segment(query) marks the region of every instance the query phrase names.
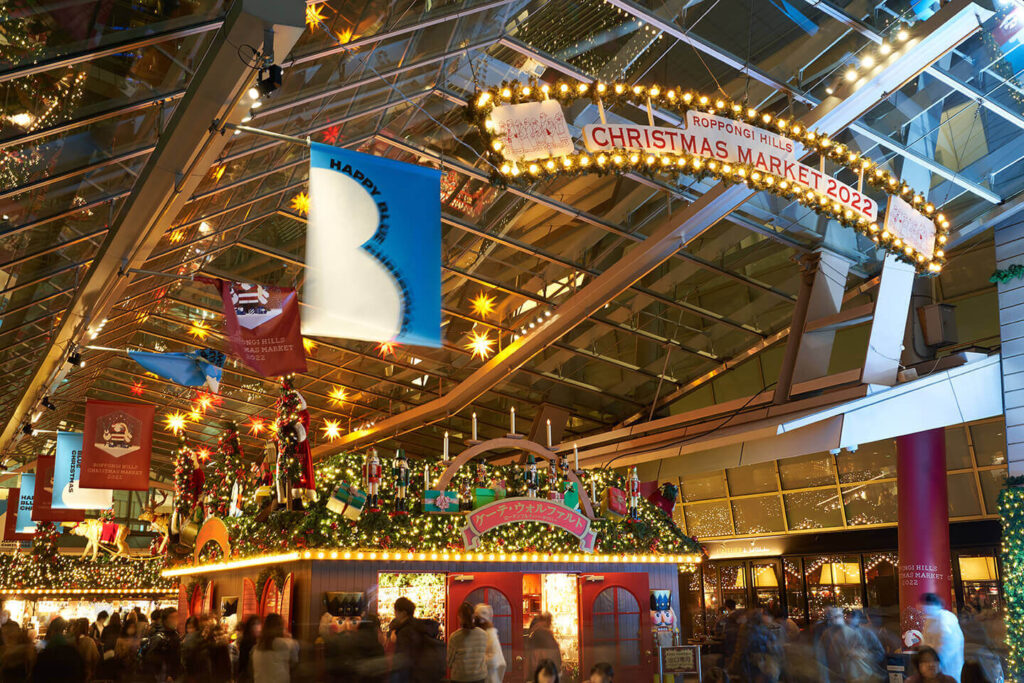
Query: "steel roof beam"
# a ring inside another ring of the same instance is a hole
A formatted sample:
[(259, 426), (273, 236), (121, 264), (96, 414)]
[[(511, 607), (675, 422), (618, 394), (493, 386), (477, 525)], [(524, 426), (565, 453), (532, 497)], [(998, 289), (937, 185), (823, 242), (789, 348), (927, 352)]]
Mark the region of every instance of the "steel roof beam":
[[(548, 321), (504, 349), (465, 380), (440, 398), (385, 420), (367, 430), (345, 436), (333, 444), (314, 449), (314, 457), (320, 458), (428, 424), (460, 410), (520, 368), (533, 357), (596, 312), (630, 285), (668, 259), (682, 247), (728, 215), (755, 193), (743, 185), (724, 186), (720, 183), (694, 203), (675, 211), (660, 222), (650, 237), (634, 247), (611, 267), (562, 303)], [(979, 29), (975, 11), (977, 6), (968, 0), (953, 0), (922, 24), (922, 36), (913, 49), (903, 53), (856, 90), (843, 98), (831, 97), (802, 117), (802, 122), (830, 135), (838, 133)], [(616, 5), (623, 0), (608, 0)]]
[[(186, 93), (145, 164), (78, 291), (55, 330), (52, 342), (28, 384), (20, 390), (21, 396), (0, 437), (0, 452), (6, 450), (25, 416), (58, 377), (68, 346), (81, 340), (92, 321), (103, 317), (122, 295), (133, 278), (124, 271), (144, 264), (229, 140), (213, 124), (239, 123), (249, 109), (244, 99), (254, 77), (252, 67), (238, 56), (236, 45), (262, 45), (265, 28), (275, 28), (274, 46), (283, 60), (305, 29), (305, 3), (300, 0), (273, 3), (254, 0), (242, 0), (232, 3), (224, 20), (202, 24), (202, 30), (219, 29), (188, 87)], [(122, 44), (115, 51), (127, 49)]]

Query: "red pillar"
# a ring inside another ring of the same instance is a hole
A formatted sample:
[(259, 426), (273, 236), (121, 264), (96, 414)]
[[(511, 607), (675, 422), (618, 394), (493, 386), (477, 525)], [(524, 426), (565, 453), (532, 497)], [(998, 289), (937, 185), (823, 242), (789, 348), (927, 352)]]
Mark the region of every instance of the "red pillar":
[(898, 537), (901, 629), (906, 646), (914, 643), (906, 639), (911, 629), (921, 630), (921, 621), (917, 603), (924, 593), (934, 593), (942, 599), (946, 607), (950, 607), (951, 590), (949, 532), (944, 427), (897, 437)]

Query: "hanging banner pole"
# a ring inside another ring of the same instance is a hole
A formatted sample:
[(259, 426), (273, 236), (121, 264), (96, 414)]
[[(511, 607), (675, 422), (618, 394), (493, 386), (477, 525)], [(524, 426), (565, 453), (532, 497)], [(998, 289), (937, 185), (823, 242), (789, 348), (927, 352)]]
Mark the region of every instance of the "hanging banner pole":
[(262, 136), (302, 145), (307, 147), (311, 146), (309, 138), (301, 138), (284, 134), (243, 125), (238, 124), (226, 123), (223, 128)]

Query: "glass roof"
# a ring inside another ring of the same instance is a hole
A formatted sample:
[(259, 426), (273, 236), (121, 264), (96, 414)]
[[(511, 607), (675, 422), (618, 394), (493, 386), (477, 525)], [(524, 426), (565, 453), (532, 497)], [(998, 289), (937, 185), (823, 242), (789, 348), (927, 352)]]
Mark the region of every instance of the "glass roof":
[[(247, 125), (442, 169), (443, 348), (400, 348), (384, 358), (374, 344), (338, 339), (313, 339), (308, 372), (297, 380), (310, 405), (318, 444), (324, 419), (339, 419), (344, 430), (359, 428), (439, 397), (481, 366), (466, 348), (469, 333), (485, 330), (502, 348), (615, 263), (675, 208), (708, 192), (712, 184), (684, 178), (672, 185), (634, 176), (586, 176), (540, 181), (528, 187), (497, 188), (461, 105), (476, 87), (510, 79), (582, 77), (678, 85), (731, 97), (778, 114), (801, 115), (896, 28), (928, 19), (906, 2), (810, 2), (537, 0), (313, 3), (319, 22), (308, 29), (285, 61), (283, 86), (251, 113)], [(0, 377), (9, 387), (0, 404), (5, 422), (47, 350), (54, 330), (214, 40), (228, 5), (212, 0), (177, 3), (15, 3), (0, 30), (0, 328)], [(799, 284), (797, 257), (828, 241), (855, 262), (848, 288), (878, 274), (881, 256), (871, 243), (794, 204), (761, 192), (473, 402), (483, 438), (504, 434), (510, 405), (528, 421), (541, 402), (569, 409), (571, 437), (608, 429), (736, 357), (789, 324)], [(885, 164), (944, 206), (956, 226), (982, 220), (999, 204), (1019, 201), (1024, 175), (1024, 92), (1018, 79), (1024, 50), (991, 37), (1004, 8), (980, 32), (865, 114), (835, 138)], [(234, 135), (142, 268), (175, 276), (200, 272), (301, 288), (306, 224), (292, 202), (306, 187), (308, 152), (300, 145), (250, 134)], [(118, 350), (184, 351), (206, 345), (225, 349), (219, 299), (209, 287), (186, 280), (144, 275), (135, 277), (90, 344), (85, 368), (71, 372), (56, 391), (57, 412), (43, 416), (37, 428), (80, 427), (86, 396), (155, 401), (163, 411), (190, 410), (195, 392), (147, 375)], [(277, 384), (230, 360), (224, 376), (221, 406), (189, 424), (190, 437), (213, 442), (223, 419), (271, 418)], [(412, 453), (438, 449), (445, 428), (462, 435), (470, 427), (465, 412), (398, 438)], [(568, 108), (569, 125), (578, 128), (598, 119), (594, 106)], [(497, 311), (484, 320), (469, 302), (481, 293), (494, 297)], [(646, 111), (608, 108), (608, 119), (646, 123)], [(175, 439), (158, 429), (158, 450), (166, 456)], [(262, 436), (245, 432), (244, 447), (259, 449)], [(24, 457), (35, 453), (29, 438), (15, 449)], [(204, 340), (189, 332), (198, 322), (210, 335)], [(339, 386), (347, 393), (343, 403), (330, 398)], [(165, 457), (155, 471), (171, 474)]]

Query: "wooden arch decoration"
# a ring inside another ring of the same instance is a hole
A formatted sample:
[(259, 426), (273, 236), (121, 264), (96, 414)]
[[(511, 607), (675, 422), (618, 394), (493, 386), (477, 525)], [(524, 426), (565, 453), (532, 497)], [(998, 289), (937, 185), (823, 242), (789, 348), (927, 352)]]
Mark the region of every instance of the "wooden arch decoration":
[(243, 578), (242, 585), (242, 595), (240, 603), (240, 619), (244, 621), (244, 619), (250, 616), (259, 616), (259, 605), (254, 581), (249, 578)]
[[(551, 462), (557, 462), (557, 455), (537, 442), (528, 440), (503, 437), (489, 440), (476, 444), (462, 452), (451, 461), (448, 467), (442, 475), (437, 485), (437, 490), (446, 491), (457, 470), (478, 455), (493, 450), (504, 448), (508, 448), (524, 450)], [(580, 505), (585, 515), (592, 519), (595, 517), (593, 504), (585, 487), (573, 470), (569, 470), (567, 477), (570, 482), (576, 483), (579, 494)]]
[(221, 549), (225, 560), (230, 557), (230, 543), (227, 529), (222, 520), (216, 517), (210, 517), (203, 525), (196, 536), (193, 557), (194, 563), (198, 563), (200, 555), (204, 546), (211, 541), (215, 542)]

